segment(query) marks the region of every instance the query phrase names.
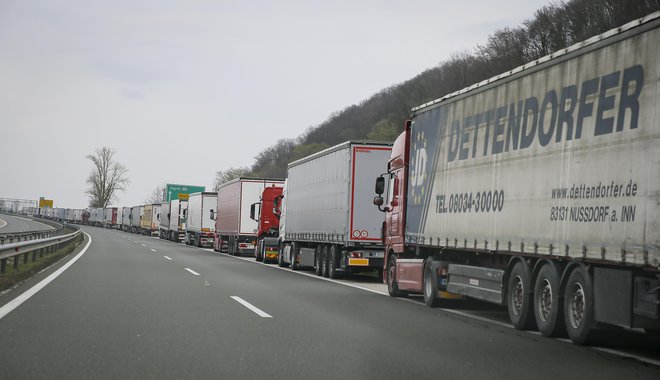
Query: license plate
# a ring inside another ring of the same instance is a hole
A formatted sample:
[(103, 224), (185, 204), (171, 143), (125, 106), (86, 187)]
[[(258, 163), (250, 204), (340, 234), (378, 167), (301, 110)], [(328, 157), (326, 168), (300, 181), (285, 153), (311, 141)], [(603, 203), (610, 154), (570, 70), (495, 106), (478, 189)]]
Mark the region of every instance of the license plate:
[(369, 259), (361, 258), (349, 258), (349, 266), (369, 266)]

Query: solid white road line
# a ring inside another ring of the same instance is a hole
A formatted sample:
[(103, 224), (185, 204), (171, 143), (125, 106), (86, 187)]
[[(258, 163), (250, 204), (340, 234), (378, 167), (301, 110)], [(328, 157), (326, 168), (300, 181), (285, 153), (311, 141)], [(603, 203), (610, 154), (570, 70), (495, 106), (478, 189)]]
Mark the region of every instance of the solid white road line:
[(168, 260), (172, 260), (173, 259), (168, 256), (162, 256)]
[(60, 275), (81, 257), (87, 250), (93, 240), (89, 234), (83, 232), (87, 236), (89, 240), (83, 249), (74, 257), (60, 268), (25, 292), (0, 308), (0, 319), (1, 319), (19, 306), (51, 282)]
[(248, 302), (237, 296), (231, 296), (231, 298), (238, 302), (261, 317), (266, 318), (272, 318), (272, 316), (266, 313)]
[(149, 249), (153, 252), (158, 252), (154, 249)]
[(199, 276), (200, 274), (189, 268), (185, 268), (185, 270), (186, 270), (192, 274), (194, 275)]

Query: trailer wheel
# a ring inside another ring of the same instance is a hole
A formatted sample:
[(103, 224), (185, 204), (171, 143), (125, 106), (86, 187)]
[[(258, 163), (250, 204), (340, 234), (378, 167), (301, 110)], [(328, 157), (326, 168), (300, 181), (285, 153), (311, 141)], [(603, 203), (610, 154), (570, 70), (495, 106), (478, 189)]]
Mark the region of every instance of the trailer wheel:
[(529, 291), (530, 277), (529, 270), (526, 264), (519, 260), (514, 266), (509, 276), (507, 291), (507, 305), (509, 318), (514, 327), (519, 330), (530, 329), (533, 320), (531, 296), (532, 293)]
[(284, 262), (283, 257), (283, 253), (285, 246), (283, 245), (279, 247), (278, 252), (278, 266), (281, 267), (285, 267), (286, 265)]
[(575, 344), (582, 345), (587, 343), (591, 331), (594, 324), (594, 304), (593, 287), (589, 274), (584, 266), (578, 266), (571, 273), (566, 284), (564, 298), (564, 318), (567, 332), (571, 340)]
[(299, 265), (296, 263), (298, 258), (299, 246), (299, 244), (294, 242), (291, 246), (290, 251), (290, 268), (295, 271), (299, 269)]
[(322, 275), (322, 263), (323, 251), (326, 247), (322, 245), (318, 245), (316, 249), (315, 256), (315, 265), (314, 270), (315, 268), (315, 273), (318, 277)]
[(387, 272), (387, 280), (388, 292), (391, 297), (404, 297), (408, 295), (408, 293), (399, 290), (395, 277), (396, 271), (396, 258), (392, 253), (388, 261)]
[(336, 245), (332, 245), (330, 248), (329, 257), (328, 268), (328, 277), (332, 279), (336, 279), (340, 277), (338, 272), (336, 270), (337, 261), (338, 255), (337, 253), (338, 249)]
[(559, 275), (552, 264), (547, 263), (542, 266), (536, 278), (534, 289), (534, 313), (537, 327), (542, 336), (554, 336), (559, 335), (564, 327), (562, 309), (559, 294)]
[(329, 255), (330, 248), (329, 246), (325, 246), (323, 251), (322, 262), (322, 276), (327, 278), (328, 276), (329, 278), (329, 259), (330, 253)]
[(438, 290), (438, 282), (437, 273), (433, 270), (432, 266), (433, 260), (429, 259), (425, 262), (424, 271), (424, 298), (425, 304), (429, 307), (436, 307), (439, 305), (440, 301), (437, 296)]

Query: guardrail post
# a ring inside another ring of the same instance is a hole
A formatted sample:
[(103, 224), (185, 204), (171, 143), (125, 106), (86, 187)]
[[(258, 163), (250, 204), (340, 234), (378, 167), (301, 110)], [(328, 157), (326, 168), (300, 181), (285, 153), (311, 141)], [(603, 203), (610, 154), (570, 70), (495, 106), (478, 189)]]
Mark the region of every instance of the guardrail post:
[(32, 262), (35, 262), (37, 258), (38, 250), (33, 250), (32, 255)]
[(7, 260), (6, 258), (1, 260), (0, 261), (0, 273), (6, 273)]
[(23, 255), (23, 263), (26, 264), (28, 263), (29, 252), (25, 252)]
[(14, 270), (18, 270), (19, 264), (20, 255), (15, 255), (17, 256), (13, 256), (13, 268)]

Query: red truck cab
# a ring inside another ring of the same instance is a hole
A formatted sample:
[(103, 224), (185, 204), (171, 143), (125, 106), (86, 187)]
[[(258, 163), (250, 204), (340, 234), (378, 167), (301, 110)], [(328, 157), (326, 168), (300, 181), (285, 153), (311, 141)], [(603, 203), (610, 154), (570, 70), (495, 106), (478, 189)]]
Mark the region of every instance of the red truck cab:
[(264, 188), (260, 201), (252, 204), (249, 217), (258, 222), (258, 228), (255, 234), (256, 235), (255, 254), (256, 261), (271, 262), (277, 261), (278, 254), (279, 216), (279, 201), (282, 197), (283, 187), (273, 186)]

